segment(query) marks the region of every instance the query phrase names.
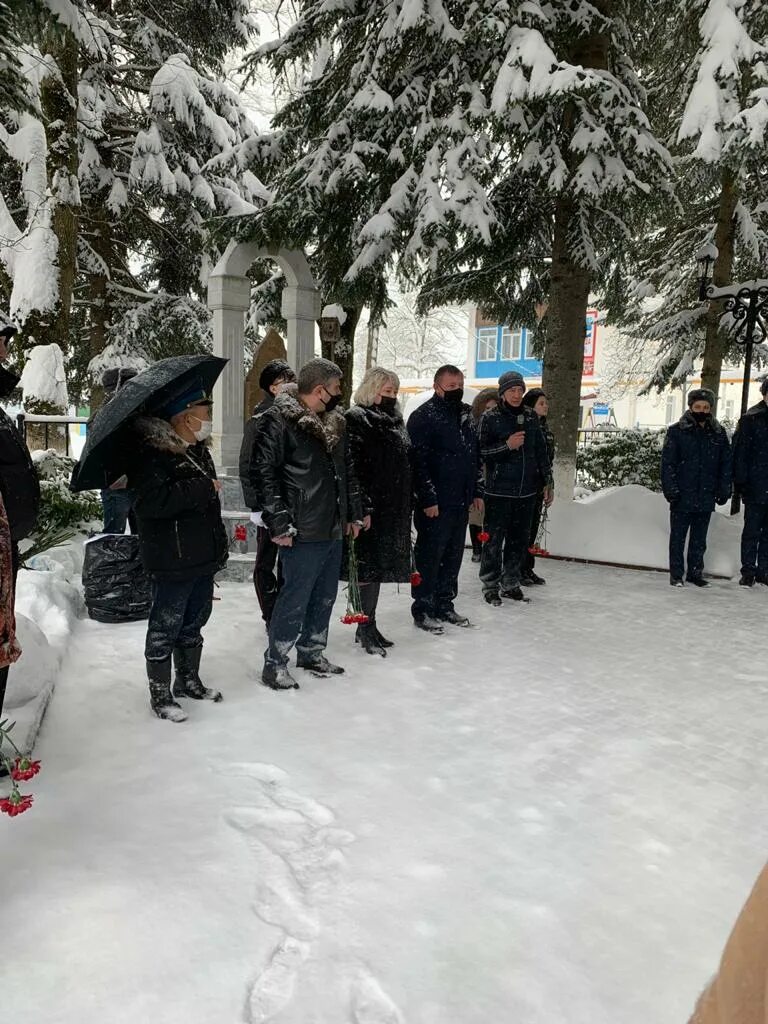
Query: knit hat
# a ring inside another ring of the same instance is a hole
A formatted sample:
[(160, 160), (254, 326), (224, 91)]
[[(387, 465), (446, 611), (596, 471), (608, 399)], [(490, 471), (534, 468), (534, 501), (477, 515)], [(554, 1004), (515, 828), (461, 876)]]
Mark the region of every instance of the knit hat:
[(498, 384), (499, 396), (502, 397), (505, 391), (513, 387), (521, 387), (525, 390), (525, 382), (521, 374), (515, 371), (507, 371), (499, 377)]
[(687, 403), (689, 409), (696, 401), (704, 401), (709, 403), (710, 407), (714, 408), (716, 400), (714, 394), (711, 390), (704, 388), (692, 389), (688, 394)]
[(760, 390), (762, 395), (764, 396), (768, 395), (768, 377), (762, 381)]
[(201, 385), (196, 385), (189, 388), (175, 398), (170, 401), (157, 412), (160, 418), (170, 421), (177, 414), (193, 407), (203, 405), (211, 406), (213, 403)]
[(286, 361), (279, 359), (274, 359), (265, 364), (261, 372), (259, 379), (259, 387), (266, 392), (278, 379), (283, 378), (287, 381), (296, 381), (296, 376), (293, 370)]
[(541, 397), (546, 397), (546, 393), (540, 388), (530, 388), (523, 397), (523, 405), (530, 408), (534, 408), (536, 404)]

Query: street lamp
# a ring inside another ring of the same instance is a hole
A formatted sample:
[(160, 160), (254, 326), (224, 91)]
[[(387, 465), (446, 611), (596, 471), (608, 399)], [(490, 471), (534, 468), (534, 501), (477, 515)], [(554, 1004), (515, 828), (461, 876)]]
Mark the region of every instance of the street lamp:
[[(723, 303), (723, 313), (730, 313), (734, 321), (733, 336), (738, 343), (745, 346), (744, 372), (740, 416), (744, 415), (748, 406), (754, 342), (761, 343), (768, 337), (768, 280), (757, 280), (731, 284), (723, 287), (716, 287), (710, 278), (712, 268), (719, 254), (716, 245), (708, 243), (699, 250), (696, 256), (701, 272), (699, 283), (699, 297), (701, 301), (719, 301)], [(731, 507), (731, 514), (739, 513), (740, 499), (735, 495)]]

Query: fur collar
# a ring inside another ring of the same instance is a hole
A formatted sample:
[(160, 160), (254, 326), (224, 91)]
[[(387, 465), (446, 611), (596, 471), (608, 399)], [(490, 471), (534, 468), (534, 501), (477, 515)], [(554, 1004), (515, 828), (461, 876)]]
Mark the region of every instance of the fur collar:
[[(681, 429), (699, 429), (699, 425), (693, 416), (690, 410), (686, 410), (678, 422)], [(722, 432), (724, 429), (720, 423), (714, 417), (705, 423), (704, 429), (717, 433)]]
[(283, 392), (276, 397), (273, 407), (281, 416), (287, 422), (323, 443), (328, 451), (332, 451), (343, 437), (345, 432), (346, 424), (344, 415), (336, 410), (320, 415), (311, 411), (296, 397), (292, 393)]
[(140, 439), (150, 446), (160, 451), (176, 454), (184, 454), (190, 446), (176, 433), (168, 422), (157, 417), (147, 416), (140, 416), (134, 422), (134, 428)]

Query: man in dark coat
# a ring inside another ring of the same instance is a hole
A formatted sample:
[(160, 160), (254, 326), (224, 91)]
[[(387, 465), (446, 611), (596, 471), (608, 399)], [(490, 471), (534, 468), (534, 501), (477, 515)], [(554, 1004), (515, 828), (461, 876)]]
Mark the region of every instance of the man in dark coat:
[(275, 359), (267, 363), (262, 370), (259, 379), (259, 385), (265, 396), (254, 409), (251, 417), (245, 426), (239, 461), (239, 473), (246, 505), (252, 512), (257, 525), (257, 548), (253, 579), (255, 590), (264, 621), (268, 627), (282, 582), (278, 560), (279, 547), (272, 542), (269, 530), (264, 526), (260, 510), (257, 506), (257, 494), (250, 477), (254, 439), (258, 417), (271, 408), (285, 384), (295, 382), (296, 376), (289, 364), (283, 360)]
[(483, 549), (480, 574), (485, 600), (495, 608), (501, 605), (501, 596), (519, 601), (527, 601), (520, 586), (525, 554), (527, 550), (537, 495), (542, 492), (544, 504), (551, 505), (552, 493), (549, 484), (551, 469), (545, 438), (536, 413), (522, 403), (526, 386), (520, 373), (509, 371), (499, 377), (500, 405), (484, 414), (480, 428), (480, 449), (485, 468), (486, 515), (485, 527), (490, 537)]
[(543, 585), (546, 581), (535, 572), (535, 556), (530, 549), (537, 543), (544, 507), (545, 487), (548, 491), (550, 499), (554, 496), (554, 479), (553, 475), (555, 452), (555, 441), (554, 436), (548, 425), (548, 398), (542, 388), (531, 388), (524, 394), (523, 405), (536, 411), (545, 440), (550, 468), (549, 479), (543, 481), (537, 494), (531, 525), (528, 548), (524, 554), (521, 581), (525, 585)]
[(693, 389), (688, 396), (688, 410), (678, 422), (669, 427), (662, 452), (662, 490), (670, 506), (670, 534), (669, 553), (671, 586), (683, 587), (685, 542), (688, 535), (687, 582), (699, 587), (708, 586), (703, 574), (708, 527), (715, 504), (722, 505), (729, 500), (731, 488), (731, 445), (726, 432), (712, 415), (715, 397), (709, 389)]
[[(200, 682), (199, 672), (203, 643), (202, 631), (212, 612), (215, 573), (225, 565), (228, 556), (226, 532), (222, 520), (219, 493), (221, 489), (207, 444), (211, 431), (211, 402), (201, 387), (192, 387), (160, 409), (157, 417), (140, 417), (134, 424), (138, 444), (128, 476), (129, 485), (136, 492), (135, 511), (139, 524), (139, 540), (143, 564), (153, 583), (153, 602), (148, 625), (145, 649), (151, 708), (158, 717), (176, 722), (184, 721), (187, 715), (173, 697), (220, 701), (222, 694)], [(177, 671), (171, 692), (171, 657)]]
[(741, 543), (741, 556), (742, 564), (740, 585), (752, 587), (755, 581), (768, 585), (768, 378), (762, 382), (761, 389), (762, 400), (741, 417), (734, 437), (733, 460), (733, 473), (734, 487), (744, 500), (744, 525)]
[(456, 366), (444, 365), (436, 373), (434, 379), (434, 396), (410, 415), (407, 424), (412, 446), (411, 451), (415, 497), (414, 519), (417, 535), (414, 555), (416, 568), (421, 578), (419, 585), (412, 587), (412, 614), (415, 626), (427, 632), (441, 635), (444, 623), (467, 627), (470, 620), (457, 612), (453, 605), (458, 593), (458, 579), (464, 553), (470, 505), (482, 510), (483, 493), (477, 436), (472, 424), (471, 407), (463, 401), (464, 376)]
[(290, 651), (297, 646), (297, 666), (321, 677), (344, 672), (325, 657), (330, 618), (338, 590), (344, 533), (358, 537), (363, 515), (348, 442), (345, 417), (336, 408), (341, 399), (341, 369), (326, 359), (314, 359), (299, 371), (296, 395), (279, 393), (272, 406), (257, 419), (251, 461), (250, 480), (256, 491), (256, 501), (274, 544), (279, 545), (283, 582), (270, 622), (269, 639), (262, 676), (263, 683), (276, 690), (298, 687), (287, 668)]
[[(26, 446), (15, 425), (0, 407), (0, 490), (10, 529), (11, 557), (14, 595), (19, 563), (18, 544), (33, 531), (37, 523), (40, 504), (40, 489), (38, 477)], [(0, 364), (6, 360), (11, 340), (17, 329), (5, 321), (0, 321)], [(19, 378), (0, 366), (0, 398), (6, 398), (18, 384)], [(7, 666), (0, 669), (0, 720), (2, 717), (2, 709), (9, 670)]]

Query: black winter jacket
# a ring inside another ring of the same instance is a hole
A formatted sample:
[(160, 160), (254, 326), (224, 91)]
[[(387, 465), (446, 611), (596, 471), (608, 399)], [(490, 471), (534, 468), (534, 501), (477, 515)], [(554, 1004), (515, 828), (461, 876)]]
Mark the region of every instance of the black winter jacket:
[(134, 423), (137, 446), (128, 475), (128, 484), (136, 493), (134, 509), (139, 525), (139, 538), (142, 561), (149, 576), (157, 580), (180, 581), (213, 574), (225, 565), (228, 557), (228, 541), (222, 520), (219, 496), (213, 485), (217, 474), (208, 448), (203, 444), (186, 445), (165, 420), (143, 416)]
[[(411, 474), (409, 458), (410, 440), (400, 412), (388, 413), (375, 406), (355, 406), (346, 414), (348, 438), (361, 493), (364, 513), (372, 516), (371, 530), (361, 532), (356, 543), (359, 579), (366, 582), (405, 583), (411, 580)], [(345, 559), (341, 578), (347, 579), (347, 564)]]
[(768, 404), (762, 401), (750, 408), (740, 420), (733, 440), (733, 474), (734, 486), (748, 504), (768, 504)]
[(257, 492), (250, 476), (254, 441), (256, 434), (256, 424), (259, 416), (273, 406), (275, 399), (271, 393), (267, 393), (266, 397), (254, 408), (251, 416), (245, 425), (239, 460), (239, 474), (246, 506), (253, 511), (260, 511), (257, 504)]
[(336, 410), (320, 415), (313, 413), (294, 395), (285, 392), (277, 396), (273, 405), (257, 419), (253, 444), (249, 477), (256, 491), (257, 506), (274, 539), (295, 530), (299, 541), (324, 541), (342, 538), (346, 523), (360, 521), (363, 515), (358, 487), (351, 458), (344, 415)]
[(436, 505), (448, 508), (469, 508), (475, 498), (483, 496), (483, 486), (477, 438), (469, 405), (462, 403), (457, 408), (439, 396), (435, 395), (410, 415), (406, 426), (412, 442), (411, 459), (416, 506), (422, 510)]
[[(38, 477), (28, 450), (15, 425), (4, 411), (0, 408), (0, 490), (8, 518), (13, 542), (17, 543), (31, 534), (37, 523), (40, 505), (40, 487)], [(0, 398), (7, 397), (18, 383), (19, 378), (0, 366)]]
[(668, 428), (662, 452), (661, 463), (662, 490), (666, 499), (676, 508), (697, 512), (711, 512), (716, 504), (725, 504), (731, 494), (731, 445), (726, 431), (713, 417), (701, 428), (690, 412), (686, 412), (679, 421)]
[[(528, 407), (521, 406), (513, 410), (503, 399), (499, 406), (486, 412), (481, 419), (480, 432), (480, 443), (481, 455), (486, 467), (486, 495), (490, 498), (495, 496), (512, 497), (528, 497), (536, 494), (549, 484), (551, 477), (551, 468), (546, 439), (537, 414)], [(525, 432), (524, 444), (518, 449), (512, 451), (507, 444), (508, 436), (521, 430)]]

